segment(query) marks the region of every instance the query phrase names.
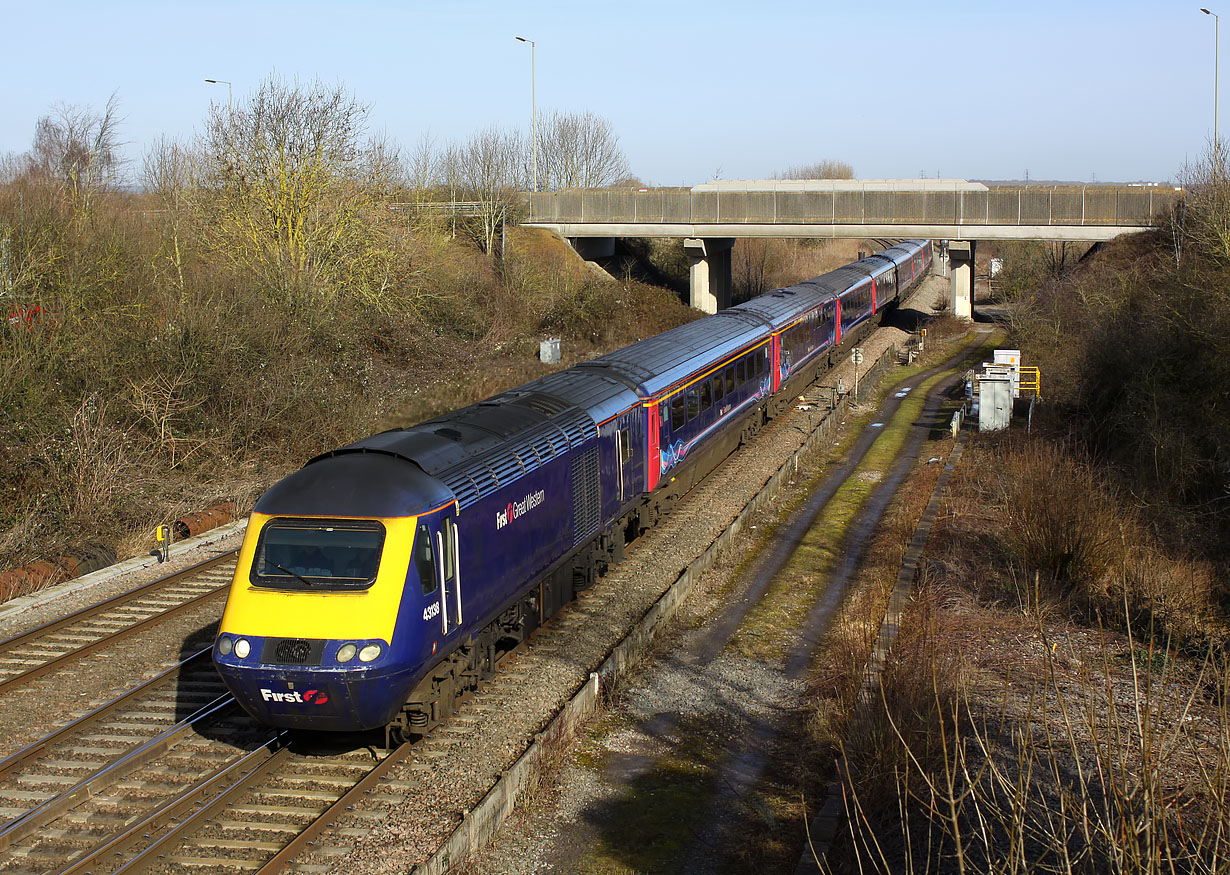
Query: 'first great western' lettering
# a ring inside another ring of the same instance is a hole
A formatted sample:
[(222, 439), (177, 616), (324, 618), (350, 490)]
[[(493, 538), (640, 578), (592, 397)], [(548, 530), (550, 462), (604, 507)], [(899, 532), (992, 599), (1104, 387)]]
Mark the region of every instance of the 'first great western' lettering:
[(541, 504), (545, 501), (545, 490), (540, 490), (529, 495), (519, 502), (509, 502), (505, 509), (496, 513), (496, 527), (498, 531)]

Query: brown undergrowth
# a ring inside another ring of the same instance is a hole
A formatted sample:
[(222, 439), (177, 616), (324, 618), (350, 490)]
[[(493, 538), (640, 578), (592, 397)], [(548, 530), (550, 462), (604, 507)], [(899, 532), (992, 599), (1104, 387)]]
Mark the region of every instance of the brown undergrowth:
[(1014, 434), (971, 440), (929, 542), (917, 591), (884, 675), (881, 696), (866, 709), (847, 746), (846, 827), (825, 864), (832, 871), (923, 872), (1225, 872), (1230, 819), (1230, 726), (1223, 622), (1209, 586), (1215, 571), (1208, 563), (1166, 549), (1139, 519), (1114, 482), (1063, 441)]
[(563, 242), (542, 232), (512, 229), (500, 260), (430, 223), (409, 226), (391, 210), (372, 214), (394, 271), (385, 278), (379, 303), (343, 291), (331, 298), (309, 285), (290, 294), (255, 271), (222, 259), (149, 197), (120, 195), (103, 199), (82, 215), (49, 187), (19, 179), (0, 187), (0, 238), (13, 262), (0, 298), (0, 404), (0, 570), (102, 544), (122, 558), (152, 549), (154, 526), (227, 499), (245, 513), (259, 492), (316, 454), (386, 428), (407, 425), (533, 379), (554, 368), (537, 361), (539, 339), (559, 336), (567, 365), (673, 327), (698, 315), (665, 289), (597, 277)]

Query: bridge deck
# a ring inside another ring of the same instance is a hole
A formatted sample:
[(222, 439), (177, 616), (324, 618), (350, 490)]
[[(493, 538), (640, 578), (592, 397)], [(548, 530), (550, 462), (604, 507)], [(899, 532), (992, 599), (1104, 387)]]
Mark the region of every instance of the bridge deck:
[(872, 236), (971, 239), (1033, 239), (1102, 240), (1150, 226), (1180, 198), (1182, 192), (1171, 186), (987, 186), (957, 180), (946, 186), (893, 186), (892, 181), (836, 184), (819, 181), (793, 184), (776, 182), (757, 188), (726, 183), (698, 187), (631, 190), (572, 190), (529, 194), (527, 225), (552, 228), (567, 237), (639, 236), (652, 237), (829, 237)]

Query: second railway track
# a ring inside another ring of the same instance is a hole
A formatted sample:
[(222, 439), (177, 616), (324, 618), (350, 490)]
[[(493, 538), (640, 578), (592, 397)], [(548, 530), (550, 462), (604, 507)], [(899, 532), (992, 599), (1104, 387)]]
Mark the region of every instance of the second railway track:
[(202, 604), (223, 599), (234, 570), (235, 551), (227, 553), (119, 595), (0, 642), (0, 695), (92, 654)]

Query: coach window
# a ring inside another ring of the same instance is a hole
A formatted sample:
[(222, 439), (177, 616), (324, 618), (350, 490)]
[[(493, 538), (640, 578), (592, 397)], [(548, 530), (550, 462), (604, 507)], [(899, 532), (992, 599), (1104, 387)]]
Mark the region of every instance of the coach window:
[(676, 431), (681, 428), (686, 422), (685, 399), (682, 393), (672, 396), (671, 403), (671, 419), (670, 419), (672, 431)]
[(701, 412), (707, 411), (712, 406), (713, 400), (712, 386), (710, 380), (706, 380), (701, 384), (700, 407)]
[(713, 394), (714, 402), (717, 403), (721, 401), (725, 394), (725, 387), (722, 373), (719, 372), (714, 375), (712, 380), (713, 384)]
[(745, 358), (740, 358), (736, 364), (736, 379), (738, 384), (741, 385), (747, 381), (747, 372)]
[(694, 384), (687, 389), (687, 414), (689, 421), (699, 414), (700, 410), (700, 396), (698, 387)]
[(435, 567), (434, 554), (430, 530), (426, 524), (419, 524), (414, 546), (414, 562), (416, 570), (419, 576), (423, 595), (429, 594), (435, 591), (437, 587), (437, 572)]
[(725, 369), (724, 376), (725, 385), (727, 394), (733, 393), (736, 387), (735, 374), (735, 369), (732, 364)]

